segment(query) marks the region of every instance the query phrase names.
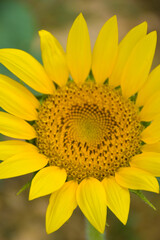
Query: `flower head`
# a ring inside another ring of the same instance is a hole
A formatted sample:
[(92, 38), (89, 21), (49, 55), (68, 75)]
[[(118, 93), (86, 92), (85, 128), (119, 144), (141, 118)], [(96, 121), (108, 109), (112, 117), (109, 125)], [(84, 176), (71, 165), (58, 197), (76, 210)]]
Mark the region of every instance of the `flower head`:
[(125, 225), (128, 217), (130, 202), (130, 196), (129, 189), (159, 192), (159, 187), (156, 177), (160, 176), (160, 93), (160, 86), (159, 82), (160, 70), (159, 66), (149, 73), (154, 55), (156, 44), (156, 32), (147, 33), (147, 26), (146, 21), (131, 30), (118, 45), (118, 29), (115, 15), (105, 23), (98, 36), (92, 53), (87, 25), (81, 13), (76, 19), (69, 33), (67, 44), (67, 52), (65, 53), (59, 42), (48, 32), (44, 30), (39, 32), (41, 43), (43, 66), (29, 54), (21, 50), (11, 49), (0, 49), (0, 62), (26, 84), (41, 94), (36, 98), (26, 87), (4, 75), (0, 75), (0, 106), (7, 112), (0, 112), (0, 132), (7, 136), (20, 139), (0, 142), (0, 157), (3, 161), (0, 165), (0, 179), (9, 178), (37, 171), (32, 181), (29, 196), (29, 200), (46, 195), (51, 194), (46, 216), (46, 228), (48, 233), (55, 231), (69, 219), (77, 205), (95, 228), (102, 233), (105, 229), (107, 206)]

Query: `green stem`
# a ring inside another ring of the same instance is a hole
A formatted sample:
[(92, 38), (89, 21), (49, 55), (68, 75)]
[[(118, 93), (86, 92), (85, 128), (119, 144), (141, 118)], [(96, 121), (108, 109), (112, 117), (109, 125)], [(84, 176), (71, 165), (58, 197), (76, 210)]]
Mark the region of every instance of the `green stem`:
[(86, 240), (106, 240), (106, 236), (104, 231), (104, 234), (102, 234), (95, 229), (88, 221), (86, 218)]

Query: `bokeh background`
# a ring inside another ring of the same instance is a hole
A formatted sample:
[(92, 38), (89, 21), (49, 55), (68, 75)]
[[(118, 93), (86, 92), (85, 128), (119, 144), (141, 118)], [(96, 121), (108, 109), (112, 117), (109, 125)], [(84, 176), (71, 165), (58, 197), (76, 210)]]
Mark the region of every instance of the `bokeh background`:
[[(148, 31), (157, 30), (158, 34), (158, 42), (153, 67), (160, 63), (160, 0), (154, 0), (80, 0), (82, 1), (71, 0), (0, 0), (0, 48), (8, 47), (11, 48), (18, 48), (26, 51), (30, 53), (40, 61), (41, 61), (40, 47), (38, 34), (38, 30), (45, 29), (53, 33), (65, 49), (68, 33), (72, 23), (78, 14), (82, 12), (87, 20), (92, 46), (92, 48), (100, 29), (107, 19), (116, 13), (118, 18), (119, 32), (119, 40), (133, 27), (143, 21), (148, 21)], [(18, 196), (16, 194), (23, 185), (32, 177), (28, 174), (27, 176), (19, 177), (7, 180), (0, 181), (0, 240), (85, 240), (85, 221), (83, 216), (79, 209), (76, 209), (73, 215), (67, 223), (57, 231), (51, 235), (47, 235), (45, 231), (45, 213), (48, 202), (48, 196), (34, 200), (31, 202), (28, 201), (28, 189)], [(109, 210), (106, 231), (108, 240), (160, 240), (160, 197), (156, 194), (144, 193), (156, 207), (157, 211), (153, 210), (135, 195), (131, 193), (131, 209), (127, 225), (123, 226)], [(0, 66), (0, 73), (6, 74), (16, 79), (13, 75), (6, 70), (3, 66)], [(2, 135), (0, 140), (5, 140)]]

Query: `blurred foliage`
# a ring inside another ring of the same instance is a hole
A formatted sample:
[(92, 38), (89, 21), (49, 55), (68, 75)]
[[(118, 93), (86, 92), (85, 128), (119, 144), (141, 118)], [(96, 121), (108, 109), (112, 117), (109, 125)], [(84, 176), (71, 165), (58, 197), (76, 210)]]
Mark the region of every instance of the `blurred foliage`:
[[(35, 33), (36, 26), (35, 24), (35, 20), (29, 8), (26, 4), (14, 1), (8, 0), (1, 0), (0, 3), (0, 48), (15, 48), (22, 49), (26, 51), (29, 51), (31, 44), (31, 42)], [(4, 66), (0, 65), (0, 72), (1, 74), (5, 74), (16, 79), (15, 76), (10, 73)]]
[(137, 5), (132, 1), (120, 0), (122, 1), (116, 0), (112, 1), (105, 1), (106, 5), (107, 8), (109, 6), (112, 10), (116, 12), (116, 14), (119, 13), (124, 16), (128, 18), (132, 18), (132, 17), (134, 18), (136, 14), (137, 16), (141, 14), (141, 10), (138, 4)]
[(141, 6), (143, 9), (144, 10), (150, 11), (155, 13), (159, 15), (160, 13), (160, 1), (158, 0), (151, 0), (153, 1), (149, 0), (137, 0), (137, 1)]
[(3, 48), (8, 47), (15, 48), (19, 48), (27, 51), (30, 47), (31, 41), (33, 38), (34, 33), (35, 29), (35, 20), (31, 13), (31, 12), (27, 5), (19, 2), (6, 0), (1, 0), (0, 3), (0, 36), (1, 34), (0, 41), (0, 47)]
[[(112, 227), (111, 225), (108, 229), (109, 233), (109, 239), (112, 240), (118, 239), (119, 240), (142, 240), (139, 236), (139, 234), (135, 231), (134, 226), (135, 223), (137, 219), (136, 220), (136, 215), (135, 217), (133, 213), (132, 216), (133, 217), (128, 219), (127, 225), (123, 225), (118, 219), (113, 216), (112, 223)], [(109, 215), (111, 214), (109, 211)]]
[[(36, 4), (38, 4), (39, 8), (40, 23), (42, 27), (51, 27), (58, 28), (62, 26), (68, 22), (71, 22), (72, 24), (73, 19), (80, 13), (76, 11), (68, 4), (68, 1), (60, 0), (56, 1), (58, 0), (35, 0)], [(48, 14), (45, 14), (46, 13)]]

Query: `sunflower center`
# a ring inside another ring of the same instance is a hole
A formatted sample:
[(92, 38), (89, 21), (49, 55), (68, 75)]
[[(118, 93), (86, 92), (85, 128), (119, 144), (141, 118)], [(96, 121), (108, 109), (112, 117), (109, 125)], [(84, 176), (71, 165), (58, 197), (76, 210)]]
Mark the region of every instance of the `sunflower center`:
[(82, 105), (78, 104), (72, 106), (71, 108), (70, 115), (70, 119), (68, 119), (68, 126), (70, 129), (73, 140), (80, 142), (82, 144), (87, 144), (90, 146), (95, 145), (96, 142), (100, 142), (101, 140), (104, 136), (104, 129), (106, 125), (106, 114), (100, 110), (98, 106), (94, 104), (83, 103)]
[(64, 88), (58, 89), (54, 95), (48, 96), (39, 109), (39, 119), (36, 121), (35, 128), (37, 132), (37, 141), (36, 143), (39, 150), (49, 158), (49, 164), (65, 168), (69, 179), (76, 179), (78, 182), (87, 177), (94, 177), (100, 180), (110, 175), (114, 175), (118, 168), (128, 166), (130, 161), (131, 157), (140, 152), (141, 141), (140, 140), (140, 136), (142, 129), (138, 115), (138, 111), (133, 102), (124, 99), (119, 90), (114, 90), (106, 85), (100, 87), (92, 83), (89, 83), (79, 87), (72, 84)]

